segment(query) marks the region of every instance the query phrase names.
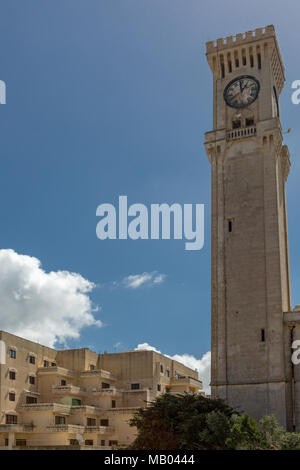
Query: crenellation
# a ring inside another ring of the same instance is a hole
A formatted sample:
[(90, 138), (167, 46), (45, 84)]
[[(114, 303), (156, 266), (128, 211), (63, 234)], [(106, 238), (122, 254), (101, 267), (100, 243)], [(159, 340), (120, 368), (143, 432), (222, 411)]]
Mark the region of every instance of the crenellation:
[(219, 51), (225, 49), (232, 46), (232, 45), (237, 46), (241, 44), (246, 44), (247, 42), (260, 40), (263, 38), (271, 37), (275, 36), (275, 29), (273, 25), (270, 25), (263, 28), (257, 28), (254, 30), (247, 31), (246, 33), (239, 33), (235, 35), (229, 36), (225, 38), (220, 38), (215, 41), (210, 41), (206, 43), (206, 52), (209, 53)]

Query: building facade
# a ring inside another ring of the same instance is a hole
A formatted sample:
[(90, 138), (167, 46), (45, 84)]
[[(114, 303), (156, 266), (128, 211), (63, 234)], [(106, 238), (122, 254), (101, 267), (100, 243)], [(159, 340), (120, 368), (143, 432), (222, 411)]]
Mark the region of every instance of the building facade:
[(300, 398), (299, 371), (291, 362), (292, 342), (299, 337), (299, 326), (300, 313), (298, 307), (292, 311), (291, 299), (285, 183), (290, 169), (289, 149), (284, 145), (280, 114), (280, 96), (284, 83), (284, 68), (273, 25), (207, 43), (206, 56), (213, 75), (213, 130), (206, 133), (205, 146), (211, 166), (212, 202), (211, 229), (212, 245), (212, 311), (212, 356), (211, 375), (212, 395), (224, 398), (230, 404), (258, 419), (267, 414), (274, 414), (281, 425), (290, 430), (300, 430)]
[(86, 348), (69, 350), (55, 350), (2, 331), (0, 333), (0, 449), (24, 448), (33, 449), (109, 449), (126, 447), (134, 440), (136, 429), (129, 426), (129, 421), (138, 408), (145, 406), (162, 393), (196, 393), (202, 388), (202, 384), (198, 379), (198, 373), (180, 363), (153, 351), (132, 351), (110, 354), (98, 354)]

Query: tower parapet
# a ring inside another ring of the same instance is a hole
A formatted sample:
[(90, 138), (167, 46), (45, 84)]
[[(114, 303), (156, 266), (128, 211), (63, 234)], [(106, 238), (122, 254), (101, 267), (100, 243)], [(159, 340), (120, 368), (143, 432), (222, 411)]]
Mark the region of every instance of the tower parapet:
[(206, 56), (211, 69), (216, 78), (227, 78), (230, 74), (243, 67), (248, 67), (256, 69), (261, 69), (265, 63), (271, 62), (272, 71), (274, 76), (278, 93), (280, 93), (283, 87), (285, 79), (284, 74), (285, 71), (276, 36), (274, 25), (270, 25), (263, 28), (259, 28), (249, 31), (224, 38), (220, 38), (215, 41), (210, 41), (206, 43)]

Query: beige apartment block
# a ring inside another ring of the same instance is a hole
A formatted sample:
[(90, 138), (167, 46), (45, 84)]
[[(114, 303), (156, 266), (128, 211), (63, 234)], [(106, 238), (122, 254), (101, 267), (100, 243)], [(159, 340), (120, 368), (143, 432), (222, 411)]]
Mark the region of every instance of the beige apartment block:
[(129, 426), (129, 421), (138, 408), (146, 406), (156, 397), (163, 393), (199, 393), (203, 385), (198, 379), (198, 373), (180, 363), (153, 351), (132, 351), (98, 354), (86, 348), (69, 350), (55, 350), (0, 330), (0, 449), (24, 448), (33, 449), (115, 449), (127, 447), (135, 439), (136, 429)]
[(300, 308), (292, 310), (291, 299), (286, 200), (285, 187), (290, 168), (290, 158), (287, 146), (283, 145), (283, 135), (280, 110), (280, 96), (284, 83), (284, 68), (273, 25), (206, 43), (206, 57), (213, 75), (213, 130), (205, 134), (205, 147), (211, 166), (212, 202), (211, 226), (212, 248), (212, 300), (212, 358), (211, 375), (212, 395), (224, 398), (230, 404), (259, 419), (266, 414), (274, 414), (281, 425), (290, 430), (300, 431), (300, 366), (292, 366), (291, 357), (293, 340), (300, 338)]

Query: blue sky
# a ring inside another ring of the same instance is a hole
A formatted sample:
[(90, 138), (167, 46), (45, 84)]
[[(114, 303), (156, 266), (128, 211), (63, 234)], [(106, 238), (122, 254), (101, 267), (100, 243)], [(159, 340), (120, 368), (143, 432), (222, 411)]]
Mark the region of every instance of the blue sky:
[[(187, 353), (199, 358), (210, 349), (210, 167), (203, 148), (204, 132), (212, 129), (212, 78), (205, 57), (205, 42), (270, 24), (275, 26), (286, 69), (286, 85), (280, 101), (284, 128), (293, 128), (285, 141), (290, 147), (292, 166), (287, 191), (293, 303), (300, 303), (300, 249), (299, 196), (298, 185), (300, 166), (297, 151), (300, 145), (300, 107), (291, 103), (291, 82), (300, 78), (300, 67), (298, 57), (300, 7), (297, 1), (252, 1), (247, 4), (232, 0), (203, 2), (198, 0), (63, 0), (56, 2), (37, 0), (0, 2), (0, 78), (7, 84), (7, 104), (0, 106), (1, 169), (0, 174), (1, 248), (39, 259), (45, 272), (63, 270), (77, 273), (97, 285), (89, 294), (94, 306), (102, 307), (92, 315), (103, 324), (100, 328), (94, 325), (81, 329), (80, 337), (67, 340), (68, 347), (89, 346), (98, 352), (131, 349), (146, 342), (171, 355)], [(201, 251), (184, 251), (184, 241), (150, 240), (117, 240), (101, 241), (96, 238), (96, 207), (107, 201), (117, 205), (118, 195), (128, 195), (128, 203), (205, 203), (205, 245)], [(128, 276), (154, 272), (166, 275), (163, 281), (154, 285), (149, 282), (135, 289), (126, 287), (123, 280)], [(2, 304), (2, 326), (9, 314)]]

